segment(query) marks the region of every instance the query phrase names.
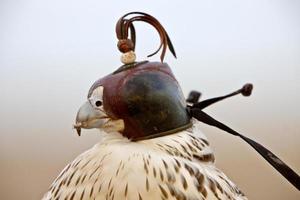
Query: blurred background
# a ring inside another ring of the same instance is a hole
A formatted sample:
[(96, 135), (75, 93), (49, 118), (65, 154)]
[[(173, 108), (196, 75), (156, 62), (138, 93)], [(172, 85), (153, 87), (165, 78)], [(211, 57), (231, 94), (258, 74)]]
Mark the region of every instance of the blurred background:
[[(286, 162), (299, 174), (300, 170), (300, 106), (300, 2), (291, 0), (271, 1), (262, 0), (240, 1), (236, 0), (218, 1), (136, 1), (99, 1), (93, 0), (79, 1), (53, 0), (49, 1), (39, 0), (0, 0), (0, 170), (0, 199), (10, 200), (21, 199), (25, 200), (40, 199), (51, 183), (65, 165), (79, 154), (94, 145), (100, 139), (97, 130), (84, 130), (80, 138), (72, 128), (77, 110), (85, 100), (89, 88), (94, 81), (110, 73), (121, 65), (119, 60), (120, 54), (116, 48), (115, 24), (121, 15), (131, 11), (144, 11), (154, 16), (162, 23), (169, 34), (176, 50), (178, 58), (174, 59), (169, 52), (165, 60), (172, 68), (186, 95), (193, 89), (201, 91), (203, 99), (225, 94), (241, 87), (244, 83), (250, 82), (255, 85), (252, 97), (247, 98), (240, 96), (224, 101), (206, 110), (211, 115), (249, 137), (263, 144)], [(280, 175), (249, 146), (239, 139), (214, 128), (203, 125), (203, 129), (215, 151), (217, 164), (241, 189), (251, 199), (300, 199), (300, 193)], [(159, 43), (158, 35), (150, 25), (137, 22), (137, 60), (145, 60), (147, 55), (155, 50)], [(158, 55), (148, 60), (160, 60)]]

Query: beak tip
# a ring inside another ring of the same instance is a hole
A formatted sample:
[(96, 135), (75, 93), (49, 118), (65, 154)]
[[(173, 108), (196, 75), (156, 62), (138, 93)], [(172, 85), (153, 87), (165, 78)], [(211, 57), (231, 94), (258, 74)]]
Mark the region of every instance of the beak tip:
[(81, 136), (81, 128), (77, 127), (79, 128), (76, 128), (76, 129), (78, 136)]
[(79, 137), (80, 135), (81, 137), (81, 127), (76, 124), (72, 126), (74, 127), (72, 128), (76, 129), (76, 131)]

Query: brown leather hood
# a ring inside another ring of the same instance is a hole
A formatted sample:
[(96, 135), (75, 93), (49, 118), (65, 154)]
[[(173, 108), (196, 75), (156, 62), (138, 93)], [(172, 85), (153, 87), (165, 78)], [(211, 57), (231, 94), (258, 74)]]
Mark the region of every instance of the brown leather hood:
[(156, 62), (141, 62), (123, 66), (115, 72), (104, 77), (95, 82), (90, 89), (88, 97), (90, 96), (93, 90), (100, 85), (104, 87), (103, 100), (104, 108), (108, 116), (114, 119), (123, 119), (125, 123), (125, 129), (122, 135), (133, 139), (146, 137), (149, 138), (153, 135), (161, 133), (169, 133), (181, 127), (187, 127), (190, 123), (190, 118), (186, 110), (185, 98), (184, 97), (180, 87), (171, 70), (166, 63)]

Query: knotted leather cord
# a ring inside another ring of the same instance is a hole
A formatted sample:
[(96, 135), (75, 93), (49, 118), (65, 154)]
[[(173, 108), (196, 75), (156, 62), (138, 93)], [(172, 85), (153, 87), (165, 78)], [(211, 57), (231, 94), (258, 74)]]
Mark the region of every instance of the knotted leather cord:
[(273, 153), (260, 144), (245, 136), (239, 133), (222, 123), (213, 118), (201, 110), (212, 104), (224, 99), (241, 93), (245, 96), (249, 96), (251, 93), (253, 87), (252, 84), (246, 84), (244, 87), (237, 91), (227, 95), (198, 102), (199, 97), (201, 93), (195, 94), (195, 90), (188, 99), (190, 99), (189, 103), (194, 104), (187, 107), (188, 111), (191, 116), (204, 123), (208, 125), (216, 127), (231, 134), (239, 137), (251, 146), (268, 162), (282, 175), (293, 185), (300, 191), (300, 179), (299, 175)]
[[(136, 42), (136, 38), (135, 29), (133, 25), (134, 20), (135, 21), (142, 21), (147, 23), (151, 25), (156, 29), (159, 34), (160, 38), (160, 44), (157, 50), (154, 52), (148, 55), (148, 57), (150, 57), (156, 54), (162, 49), (162, 52), (160, 56), (161, 62), (163, 62), (167, 48), (168, 47), (171, 52), (176, 59), (176, 55), (175, 50), (169, 37), (167, 33), (159, 21), (152, 16), (148, 14), (141, 12), (131, 12), (127, 14), (126, 14), (119, 19), (116, 25), (116, 30), (117, 38), (121, 41), (126, 41), (130, 40), (133, 44), (133, 47), (131, 48), (128, 47), (126, 51), (133, 50), (135, 49)], [(138, 15), (128, 19), (125, 19), (125, 18), (130, 15)], [(128, 38), (128, 32), (130, 28), (130, 38)], [(119, 48), (121, 52), (125, 53), (124, 50)]]

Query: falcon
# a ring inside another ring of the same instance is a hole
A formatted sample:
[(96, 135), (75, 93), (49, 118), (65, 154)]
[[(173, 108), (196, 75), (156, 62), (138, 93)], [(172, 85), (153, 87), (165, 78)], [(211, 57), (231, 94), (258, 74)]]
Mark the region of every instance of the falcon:
[[(215, 158), (207, 138), (201, 131), (201, 123), (205, 123), (223, 130), (242, 139), (250, 145), (280, 173), (299, 190), (300, 186), (300, 177), (273, 153), (258, 143), (244, 136), (206, 114), (203, 109), (226, 98), (239, 94), (250, 96), (253, 88), (252, 84), (246, 84), (240, 89), (230, 94), (210, 99), (199, 101), (200, 93), (196, 91), (191, 92), (186, 101), (179, 84), (167, 63), (163, 62), (167, 47), (176, 58), (174, 48), (167, 33), (157, 19), (145, 13), (139, 12), (132, 12), (121, 17), (116, 26), (119, 50), (123, 53), (121, 59), (123, 65), (112, 73), (96, 81), (89, 90), (87, 100), (79, 109), (74, 127), (80, 136), (82, 129), (90, 129), (94, 128), (99, 130), (100, 139), (95, 146), (78, 156), (75, 160), (68, 164), (54, 181), (42, 200), (168, 200), (176, 200), (227, 199), (238, 200), (247, 199), (238, 187), (220, 170), (215, 165)], [(162, 49), (161, 62), (136, 61), (135, 48), (135, 29), (133, 25), (133, 21), (142, 21), (150, 24), (158, 31), (161, 43), (158, 49), (150, 57)], [(129, 15), (135, 15), (128, 19)]]
[(56, 179), (43, 198), (44, 200), (57, 199), (66, 199), (70, 200), (77, 199), (83, 200), (94, 199), (113, 199), (118, 200), (125, 199), (136, 200), (171, 199), (177, 200), (182, 199), (190, 200), (203, 199), (247, 199), (234, 183), (221, 171), (214, 164), (214, 154), (205, 135), (200, 130), (200, 122), (196, 120), (192, 120), (192, 127), (187, 129), (173, 134), (155, 138), (138, 141), (132, 141), (120, 133), (124, 130), (124, 121), (121, 119), (111, 119), (107, 114), (103, 105), (103, 92), (106, 88), (99, 86), (92, 91), (87, 102), (79, 109), (76, 120), (76, 128), (96, 128), (100, 130), (101, 136), (101, 140), (94, 147), (80, 155), (73, 162), (69, 163)]

